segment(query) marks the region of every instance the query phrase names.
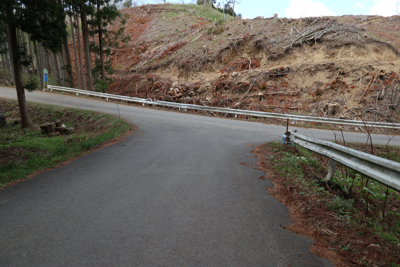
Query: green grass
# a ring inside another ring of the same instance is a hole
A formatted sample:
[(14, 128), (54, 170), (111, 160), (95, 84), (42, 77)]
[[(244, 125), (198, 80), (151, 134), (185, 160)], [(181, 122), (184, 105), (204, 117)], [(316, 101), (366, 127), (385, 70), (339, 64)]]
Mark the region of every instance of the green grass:
[[(183, 14), (187, 15), (191, 15), (191, 14), (205, 19), (213, 21), (219, 21), (224, 19), (224, 14), (210, 7), (206, 6), (193, 4), (189, 5), (174, 4), (174, 5), (169, 6), (169, 8), (174, 9), (182, 10), (182, 13), (179, 14), (175, 12), (169, 12), (177, 15), (167, 15), (175, 17), (183, 13)], [(234, 19), (233, 18), (233, 17), (229, 15), (225, 15), (226, 20)], [(192, 11), (196, 12), (194, 13), (190, 12)]]
[(377, 39), (383, 42), (388, 42), (388, 41), (384, 39), (377, 36), (370, 32), (369, 35), (373, 38)]
[[(114, 128), (116, 129), (111, 129), (109, 132), (103, 133), (92, 138), (81, 141), (79, 145), (81, 149), (86, 150), (84, 149), (89, 149), (106, 141), (110, 139), (112, 139), (118, 136), (121, 130), (121, 128), (119, 127)], [(123, 122), (124, 121), (119, 121), (119, 123)]]
[[(318, 218), (318, 227), (327, 229), (338, 234), (337, 236), (330, 236), (330, 244), (332, 250), (341, 251), (348, 251), (357, 254), (357, 260), (361, 263), (364, 251), (360, 249), (360, 245), (354, 240), (359, 238), (351, 236), (357, 236), (365, 242), (372, 242), (379, 245), (385, 250), (392, 250), (392, 254), (388, 255), (386, 261), (393, 264), (397, 262), (396, 253), (400, 253), (398, 245), (400, 241), (400, 212), (397, 208), (400, 204), (400, 193), (388, 188), (387, 202), (385, 206), (387, 187), (373, 180), (363, 176), (338, 164), (333, 180), (328, 184), (323, 180), (328, 170), (328, 160), (322, 156), (301, 147), (284, 146), (279, 143), (270, 143), (264, 145), (266, 153), (265, 159), (279, 177), (277, 178), (284, 186), (296, 203), (305, 203), (303, 214), (309, 216), (307, 220), (313, 221)], [(373, 151), (379, 155), (388, 155), (391, 160), (399, 161), (400, 148), (375, 146)], [(366, 257), (362, 261), (374, 267), (374, 258)], [(360, 145), (347, 143), (348, 146), (360, 149)], [(333, 213), (334, 217), (326, 216)], [(348, 230), (353, 228), (353, 232)]]
[[(341, 218), (350, 219), (359, 224), (362, 219), (362, 224), (371, 229), (379, 236), (389, 242), (400, 242), (400, 213), (389, 209), (386, 216), (391, 217), (391, 225), (382, 223), (382, 211), (386, 195), (387, 187), (379, 182), (369, 179), (367, 184), (367, 178), (349, 169), (347, 170), (338, 163), (334, 177), (329, 186), (329, 195), (321, 180), (315, 179), (315, 174), (322, 178), (326, 174), (328, 166), (324, 164), (321, 156), (300, 147), (294, 149), (283, 146), (283, 152), (281, 144), (271, 143), (270, 146), (277, 155), (271, 155), (269, 159), (274, 161), (274, 169), (283, 178), (290, 180), (290, 183), (299, 187), (300, 191), (307, 192), (308, 195), (319, 195), (321, 192), (326, 198), (326, 205), (328, 209), (334, 212)], [(388, 152), (382, 148), (381, 155), (388, 155), (391, 160), (400, 161), (399, 149), (391, 147)], [(400, 194), (394, 190), (388, 188), (388, 199), (394, 203), (400, 203)], [(359, 210), (357, 216), (353, 216), (356, 210), (354, 204), (357, 200), (358, 209), (363, 208), (372, 217), (367, 217), (361, 216)], [(367, 202), (374, 203), (368, 205)], [(346, 144), (350, 146), (353, 144)]]
[[(0, 187), (4, 187), (8, 184), (16, 180), (25, 178), (33, 172), (48, 168), (51, 168), (62, 162), (83, 154), (90, 149), (105, 142), (106, 141), (117, 137), (131, 129), (131, 125), (113, 116), (81, 110), (64, 108), (40, 104), (28, 104), (28, 109), (35, 127), (28, 129), (21, 129), (20, 125), (13, 125), (13, 120), (18, 118), (19, 113), (16, 101), (0, 99), (0, 105), (7, 115), (7, 119), (8, 123), (6, 127), (0, 129), (0, 168)], [(68, 127), (75, 127), (76, 131), (72, 135), (55, 136), (43, 135), (38, 126), (42, 123), (55, 120), (59, 119)]]

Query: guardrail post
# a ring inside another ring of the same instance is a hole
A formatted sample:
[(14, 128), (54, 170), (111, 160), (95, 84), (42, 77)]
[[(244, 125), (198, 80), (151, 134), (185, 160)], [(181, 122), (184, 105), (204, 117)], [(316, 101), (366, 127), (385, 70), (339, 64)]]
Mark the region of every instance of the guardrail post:
[(331, 159), (330, 160), (329, 167), (329, 171), (327, 175), (324, 180), (327, 182), (330, 182), (332, 179), (335, 171), (336, 165), (336, 161), (335, 161)]

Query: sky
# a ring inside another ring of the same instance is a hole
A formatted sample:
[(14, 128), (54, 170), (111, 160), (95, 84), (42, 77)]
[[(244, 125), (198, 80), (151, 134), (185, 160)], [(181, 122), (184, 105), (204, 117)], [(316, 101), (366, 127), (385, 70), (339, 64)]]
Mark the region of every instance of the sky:
[[(241, 0), (236, 13), (241, 13), (244, 18), (254, 18), (258, 16), (271, 17), (276, 13), (281, 17), (295, 18), (315, 16), (322, 16), (331, 15), (335, 16), (348, 15), (380, 15), (385, 16), (400, 15), (400, 0), (279, 0), (275, 1), (265, 0)], [(217, 2), (221, 2), (224, 0), (217, 0)]]
[[(400, 15), (400, 0), (273, 0), (239, 0), (239, 4), (237, 5), (236, 12), (242, 14), (243, 18), (251, 19), (259, 16), (270, 17), (277, 13), (279, 17), (296, 18), (315, 16), (328, 16), (357, 15), (378, 15), (385, 16)], [(183, 3), (187, 4), (192, 3), (196, 3), (196, 0), (166, 0), (166, 2), (173, 3)], [(136, 0), (145, 3), (162, 3), (164, 0)], [(227, 0), (215, 0), (219, 3), (227, 2)]]

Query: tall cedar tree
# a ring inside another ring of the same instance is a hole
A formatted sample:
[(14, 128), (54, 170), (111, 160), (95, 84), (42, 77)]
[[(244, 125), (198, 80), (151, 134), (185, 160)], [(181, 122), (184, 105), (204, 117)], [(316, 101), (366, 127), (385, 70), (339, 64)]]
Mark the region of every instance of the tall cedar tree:
[(53, 52), (61, 51), (62, 41), (67, 34), (64, 19), (62, 15), (62, 6), (51, 0), (43, 0), (39, 1), (33, 0), (0, 0), (0, 24), (7, 25), (9, 47), (12, 56), (13, 70), (19, 105), (21, 119), (23, 128), (32, 126), (27, 109), (24, 87), (22, 82), (21, 67), (21, 63), (26, 63), (23, 56), (23, 52), (18, 42), (17, 33), (18, 29), (31, 35), (31, 39), (39, 41), (42, 45)]
[(82, 35), (84, 50), (85, 63), (87, 80), (87, 89), (90, 91), (94, 91), (93, 82), (92, 67), (90, 50), (89, 45), (89, 34), (88, 23), (87, 19), (89, 15), (93, 14), (93, 9), (90, 3), (91, 2), (87, 3), (86, 2), (80, 1), (79, 6), (81, 21)]
[[(121, 28), (116, 32), (111, 32), (107, 31), (107, 26), (113, 22), (116, 18), (121, 18), (122, 24), (125, 24), (125, 19), (122, 19), (120, 13), (117, 9), (116, 4), (119, 1), (107, 0), (92, 0), (88, 1), (82, 0), (70, 0), (65, 2), (72, 6), (74, 10), (80, 13), (82, 35), (87, 81), (87, 90), (94, 90), (93, 83), (94, 82), (93, 75), (93, 69), (91, 59), (91, 52), (99, 53), (100, 60), (95, 60), (99, 62), (99, 69), (101, 74), (101, 78), (106, 79), (105, 74), (104, 53), (110, 54), (109, 49), (104, 49), (105, 42), (106, 44), (113, 46), (118, 40), (127, 41), (127, 37), (123, 36), (123, 28)], [(97, 34), (98, 34), (99, 41), (97, 45), (94, 41), (91, 46), (89, 40), (89, 35), (95, 36)], [(78, 52), (80, 51), (79, 46), (79, 28), (77, 28), (78, 46)]]
[(97, 27), (95, 31), (98, 35), (99, 40), (97, 49), (99, 54), (100, 60), (100, 67), (101, 79), (103, 80), (105, 79), (104, 54), (104, 35), (108, 35), (108, 30), (107, 32), (106, 27), (119, 17), (121, 17), (121, 15), (117, 8), (115, 4), (110, 5), (111, 0), (96, 0), (97, 7), (95, 17), (95, 23)]
[(71, 34), (73, 47), (74, 53), (75, 65), (77, 81), (77, 87), (80, 88), (84, 88), (79, 86), (80, 76), (79, 71), (77, 54), (75, 37), (74, 30), (74, 25), (72, 21), (73, 12), (70, 10), (72, 10), (70, 4), (69, 7), (68, 13), (69, 17), (69, 21), (71, 29)]
[(81, 49), (81, 40), (80, 36), (81, 36), (80, 32), (79, 21), (79, 14), (77, 10), (74, 15), (77, 32), (77, 46), (79, 62), (79, 66), (81, 81), (81, 85), (82, 85), (81, 89), (86, 90), (86, 85), (83, 70), (82, 56)]
[(2, 58), (2, 62), (3, 68), (4, 70), (8, 68), (8, 66), (6, 66), (6, 62), (5, 57), (6, 59), (6, 53), (8, 53), (7, 44), (6, 46), (7, 38), (5, 32), (7, 28), (7, 26), (3, 24), (0, 24), (0, 53)]
[[(64, 52), (66, 62), (65, 63), (65, 67), (64, 65), (67, 75), (67, 82), (68, 80), (69, 87), (74, 88), (74, 83), (73, 78), (71, 61), (70, 56), (70, 52), (69, 50), (68, 39), (66, 35), (64, 39), (63, 37), (63, 54)], [(66, 19), (66, 12), (63, 10), (62, 14), (64, 18), (64, 22)], [(61, 4), (61, 0), (58, 0), (59, 4)]]

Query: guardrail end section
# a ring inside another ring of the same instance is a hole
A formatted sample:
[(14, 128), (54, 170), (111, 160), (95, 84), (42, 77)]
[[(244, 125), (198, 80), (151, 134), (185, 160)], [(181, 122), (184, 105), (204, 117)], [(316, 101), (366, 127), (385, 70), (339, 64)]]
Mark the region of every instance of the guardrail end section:
[(335, 161), (331, 159), (330, 160), (329, 167), (329, 171), (327, 175), (324, 180), (327, 182), (330, 182), (332, 179), (333, 178), (336, 166), (336, 161)]

